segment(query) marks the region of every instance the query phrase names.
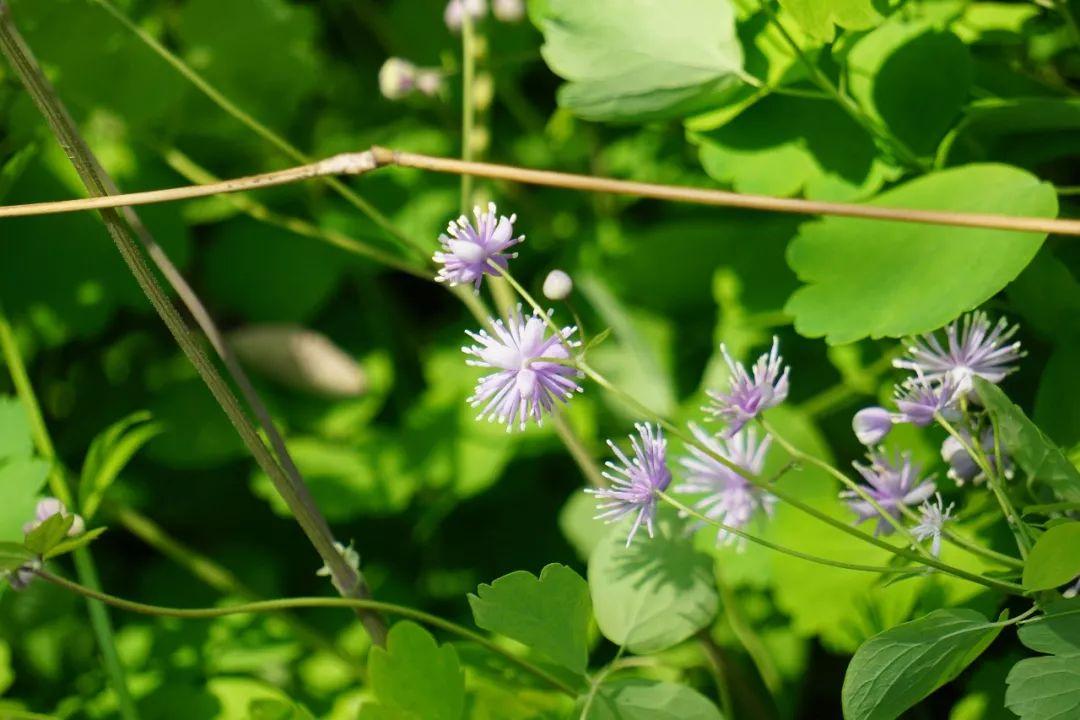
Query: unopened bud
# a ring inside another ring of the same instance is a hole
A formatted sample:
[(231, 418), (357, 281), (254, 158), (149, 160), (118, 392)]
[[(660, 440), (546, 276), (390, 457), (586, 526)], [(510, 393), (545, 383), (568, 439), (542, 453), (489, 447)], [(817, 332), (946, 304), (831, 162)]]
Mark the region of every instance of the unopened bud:
[(487, 0), (450, 0), (444, 11), (444, 22), (451, 31), (459, 32), (463, 23), (466, 11), (474, 22), (484, 16), (487, 11)]
[(378, 78), (380, 90), (384, 97), (391, 100), (397, 100), (405, 97), (411, 93), (417, 82), (417, 68), (410, 62), (394, 56), (385, 61), (380, 69)]
[(269, 379), (299, 390), (327, 397), (354, 397), (363, 394), (367, 387), (367, 379), (362, 367), (324, 335), (298, 326), (282, 325), (252, 325), (229, 334), (228, 341), (241, 361)]
[(557, 301), (566, 299), (571, 293), (573, 289), (573, 282), (570, 276), (562, 270), (557, 269), (551, 271), (547, 276), (544, 281), (542, 289), (544, 296), (548, 299)]
[(493, 14), (499, 21), (506, 22), (518, 22), (525, 16), (525, 8), (523, 0), (494, 0), (493, 5)]
[(439, 94), (443, 85), (443, 74), (437, 70), (421, 70), (417, 73), (415, 82), (416, 88), (419, 92), (426, 96), (433, 97)]
[(852, 422), (853, 430), (860, 443), (867, 446), (873, 446), (879, 444), (892, 429), (893, 422), (891, 414), (882, 407), (869, 407), (856, 412)]

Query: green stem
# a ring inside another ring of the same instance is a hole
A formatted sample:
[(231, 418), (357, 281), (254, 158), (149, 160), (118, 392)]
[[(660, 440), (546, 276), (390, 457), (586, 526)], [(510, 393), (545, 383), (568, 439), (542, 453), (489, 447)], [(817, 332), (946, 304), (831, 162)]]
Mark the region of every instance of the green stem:
[(717, 572), (715, 580), (720, 595), (725, 617), (733, 633), (752, 660), (765, 686), (775, 699), (782, 692), (782, 679), (769, 651), (762, 639), (743, 615), (734, 592)]
[(987, 483), (990, 487), (1002, 510), (1008, 524), (1015, 537), (1022, 558), (1026, 558), (1030, 547), (1029, 540), (1023, 530), (1023, 523), (1004, 490), (1000, 485), (998, 477), (982, 450), (981, 443), (977, 442), (974, 446), (946, 419), (939, 413), (935, 413), (935, 419), (946, 431), (950, 436), (954, 438), (976, 463), (987, 479)]
[(722, 649), (715, 643), (707, 628), (696, 633), (710, 666), (721, 705), (722, 717), (727, 718), (734, 718), (735, 714), (730, 687), (730, 680), (727, 675)]
[[(109, 0), (93, 0), (126, 29), (131, 32), (171, 66), (222, 110), (250, 129), (285, 155), (300, 163), (311, 163), (311, 158), (275, 132), (235, 104), (191, 67), (127, 17)], [(430, 259), (428, 250), (400, 231), (389, 218), (335, 177), (324, 177), (323, 181), (348, 202), (362, 212), (380, 228), (426, 261)]]
[[(462, 136), (461, 147), (463, 159), (470, 162), (473, 158), (473, 138), (476, 109), (474, 99), (475, 70), (476, 66), (475, 31), (471, 14), (466, 10), (462, 15), (462, 28), (461, 26), (463, 64), (462, 81)], [(464, 173), (460, 178), (461, 196), (461, 211), (464, 215), (469, 212), (473, 202), (473, 176)]]
[(912, 547), (925, 556), (930, 556), (904, 524), (884, 508), (867, 492), (863, 486), (850, 479), (847, 475), (831, 464), (814, 456), (800, 450), (778, 433), (772, 425), (763, 419), (759, 419), (760, 424), (766, 433), (772, 435), (777, 442), (793, 459), (813, 465), (831, 475), (861, 499), (868, 503), (891, 527), (901, 535), (908, 545)]
[(772, 25), (776, 28), (795, 56), (804, 66), (810, 74), (811, 80), (836, 102), (846, 113), (869, 133), (890, 147), (899, 159), (912, 169), (922, 172), (929, 171), (929, 166), (923, 161), (904, 143), (887, 129), (866, 114), (855, 101), (840, 91), (817, 65), (809, 57), (783, 24), (768, 0), (760, 0), (760, 5)]
[(146, 615), (187, 619), (210, 619), (239, 614), (254, 614), (302, 608), (350, 608), (394, 615), (416, 621), (449, 632), (479, 645), (511, 662), (556, 689), (572, 697), (578, 696), (575, 689), (536, 665), (508, 651), (482, 635), (437, 616), (415, 609), (395, 604), (368, 599), (313, 597), (288, 598), (245, 603), (219, 607), (190, 609), (175, 608), (145, 604), (110, 595), (81, 585), (43, 570), (37, 570), (39, 577), (62, 588), (126, 611)]
[[(72, 512), (76, 511), (72, 495), (65, 478), (65, 473), (57, 455), (7, 317), (0, 304), (0, 347), (18, 396), (29, 419), (33, 441), (39, 455), (51, 464), (48, 481), (51, 493)], [(112, 624), (105, 607), (99, 602), (87, 598), (86, 602), (92, 630), (101, 653), (104, 667), (116, 696), (119, 713), (124, 720), (138, 720), (139, 715), (127, 685), (126, 673), (117, 652)], [(84, 547), (74, 551), (74, 562), (80, 582), (99, 592), (101, 585), (89, 549)]]
[(704, 523), (711, 525), (731, 534), (774, 551), (807, 561), (826, 566), (842, 569), (880, 574), (909, 573), (911, 568), (905, 567), (873, 566), (839, 561), (802, 552), (755, 536), (706, 516), (681, 502), (664, 492), (658, 490), (657, 495), (663, 500), (684, 514)]
[[(175, 562), (205, 584), (223, 594), (236, 596), (249, 601), (264, 600), (230, 571), (216, 562), (211, 558), (201, 554), (171, 536), (151, 519), (126, 506), (110, 504), (106, 509), (109, 516), (142, 541)], [(357, 679), (362, 679), (362, 661), (342, 649), (318, 630), (289, 613), (282, 613), (282, 619), (290, 626), (297, 638), (309, 645), (313, 649), (328, 652), (340, 659)]]
[[(288, 473), (269, 450), (225, 379), (210, 360), (154, 274), (127, 224), (116, 209), (100, 209), (100, 215), (122, 258), (143, 292), (219, 404), (262, 470), (267, 474), (322, 559), (331, 570), (334, 585), (342, 595), (368, 597), (370, 592), (361, 574), (350, 568), (335, 547), (332, 532), (303, 482)], [(109, 196), (112, 183), (79, 133), (76, 124), (13, 22), (8, 4), (0, 0), (0, 48), (41, 113), (90, 194), (94, 196)], [(387, 629), (380, 616), (365, 611), (360, 614), (360, 619), (376, 644), (382, 644)], [(282, 452), (283, 463), (289, 460), (287, 452)]]

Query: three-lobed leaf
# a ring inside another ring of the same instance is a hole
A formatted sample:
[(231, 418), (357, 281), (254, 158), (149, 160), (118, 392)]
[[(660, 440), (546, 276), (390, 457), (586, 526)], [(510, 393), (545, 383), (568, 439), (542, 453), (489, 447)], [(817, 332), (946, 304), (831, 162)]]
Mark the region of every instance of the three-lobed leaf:
[(481, 584), (476, 594), (468, 597), (476, 624), (483, 629), (515, 639), (576, 673), (585, 674), (588, 662), (588, 630), (592, 615), (588, 583), (565, 565), (551, 564), (542, 569), (539, 578), (525, 571), (517, 571), (501, 577), (490, 584)]
[(1045, 484), (1065, 501), (1080, 501), (1080, 473), (1057, 446), (995, 385), (977, 377), (974, 380), (974, 386), (984, 407), (989, 411), (1003, 445), (1014, 460), (1031, 479)]
[(1025, 562), (1022, 579), (1024, 587), (1030, 591), (1049, 590), (1065, 584), (1077, 578), (1080, 574), (1080, 522), (1063, 522), (1050, 528), (1040, 536), (1031, 550)]
[(937, 689), (957, 676), (986, 649), (1001, 631), (1001, 626), (990, 623), (978, 612), (966, 609), (935, 610), (922, 618), (896, 626), (869, 639), (858, 648), (847, 669), (842, 690), (843, 713), (846, 720), (893, 720)]
[(780, 0), (781, 6), (790, 13), (804, 30), (816, 40), (827, 42), (832, 41), (837, 26), (854, 30), (863, 30), (871, 27), (881, 19), (881, 15), (876, 11), (874, 0)]
[(379, 702), (386, 709), (382, 716), (416, 720), (460, 720), (464, 712), (465, 696), (464, 675), (454, 648), (449, 645), (439, 645), (431, 634), (412, 621), (403, 621), (394, 625), (388, 633), (386, 648), (374, 647), (369, 658), (370, 683)]
[(75, 519), (73, 515), (57, 513), (46, 519), (25, 536), (25, 547), (35, 555), (45, 555), (59, 545), (64, 539), (71, 528)]
[(585, 119), (631, 121), (683, 115), (702, 107), (710, 100), (737, 83), (744, 59), (736, 32), (734, 5), (726, 0), (545, 0), (543, 7), (532, 12), (544, 36), (543, 57), (553, 72), (569, 82), (558, 91), (558, 103)]
[(1044, 609), (1044, 615), (1021, 625), (1017, 633), (1022, 643), (1030, 649), (1051, 655), (1024, 659), (1014, 665), (1006, 679), (1005, 706), (1024, 720), (1064, 720), (1080, 716), (1080, 597), (1050, 603)]
[(662, 520), (654, 539), (641, 534), (626, 548), (627, 524), (616, 524), (594, 550), (589, 560), (588, 579), (597, 624), (605, 637), (635, 653), (657, 652), (683, 641), (712, 621), (718, 609), (718, 597), (712, 571), (712, 558), (695, 549), (690, 540), (672, 524)]
[[(868, 337), (896, 337), (934, 330), (993, 296), (1018, 275), (1042, 246), (1046, 234), (835, 217), (805, 223), (788, 249), (788, 263), (806, 285), (793, 293), (784, 310), (793, 316), (798, 333), (808, 337), (825, 336), (830, 344), (840, 344)], [(973, 164), (930, 173), (889, 190), (871, 201), (874, 205), (1054, 218), (1058, 208), (1054, 187), (1021, 169), (999, 164)]]

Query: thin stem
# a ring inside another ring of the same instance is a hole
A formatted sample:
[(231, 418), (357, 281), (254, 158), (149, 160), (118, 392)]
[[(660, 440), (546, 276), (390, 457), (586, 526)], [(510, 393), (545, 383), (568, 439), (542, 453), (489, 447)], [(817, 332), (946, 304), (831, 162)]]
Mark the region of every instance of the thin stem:
[(35, 573), (43, 579), (62, 588), (105, 603), (126, 611), (147, 615), (185, 619), (209, 619), (233, 615), (262, 613), (303, 608), (351, 608), (396, 615), (432, 626), (459, 636), (501, 656), (556, 689), (572, 697), (577, 695), (575, 689), (536, 665), (506, 650), (482, 635), (440, 617), (415, 609), (395, 604), (368, 599), (346, 598), (304, 597), (269, 600), (209, 608), (187, 609), (151, 605), (129, 600), (93, 590), (44, 570), (39, 570)]
[[(869, 394), (849, 381), (845, 379), (813, 396), (799, 405), (799, 410), (813, 418), (823, 416), (845, 405), (855, 397)], [(886, 353), (869, 366), (864, 369), (864, 373), (876, 383), (879, 377), (891, 368), (893, 359), (899, 355), (899, 350)]]
[[(7, 317), (0, 304), (0, 348), (17, 393), (29, 420), (33, 442), (38, 454), (51, 464), (48, 480), (51, 493), (72, 512), (76, 511), (72, 494), (65, 477), (65, 472), (58, 457)], [(125, 669), (119, 658), (112, 623), (103, 604), (87, 598), (87, 610), (95, 640), (101, 652), (104, 667), (117, 698), (118, 710), (123, 720), (138, 720), (139, 715), (128, 687)], [(81, 581), (92, 589), (100, 590), (101, 586), (89, 548), (83, 547), (73, 552), (77, 575)]]
[[(110, 0), (93, 0), (124, 27), (143, 42), (221, 109), (293, 160), (300, 163), (311, 163), (312, 159), (285, 139), (235, 104), (191, 67), (127, 17)], [(326, 184), (375, 223), (381, 229), (426, 260), (429, 252), (403, 233), (380, 211), (335, 177), (326, 177)]]
[(827, 462), (800, 450), (778, 433), (774, 427), (763, 419), (758, 419), (764, 431), (774, 437), (777, 442), (793, 459), (813, 465), (834, 477), (862, 500), (866, 502), (895, 530), (902, 536), (906, 543), (924, 556), (930, 556), (927, 552), (902, 522), (889, 512), (869, 494), (863, 486), (850, 479), (847, 475)]
[(872, 135), (878, 138), (893, 149), (899, 159), (913, 169), (925, 172), (930, 168), (904, 143), (886, 128), (869, 116), (848, 96), (839, 90), (817, 65), (813, 62), (786, 28), (772, 7), (770, 0), (760, 0), (760, 4), (770, 23), (776, 28), (795, 56), (806, 68), (812, 80), (827, 94), (834, 99), (845, 112)]
[(593, 192), (626, 195), (712, 206), (729, 207), (784, 213), (853, 217), (925, 224), (987, 228), (1080, 236), (1080, 221), (1051, 218), (1024, 217), (973, 213), (962, 213), (785, 198), (683, 186), (620, 180), (587, 175), (539, 170), (492, 163), (472, 162), (393, 150), (375, 146), (371, 149), (379, 165), (395, 165), (449, 174), (470, 174), (475, 176), (520, 183)]
[(102, 195), (97, 197), (5, 206), (0, 207), (0, 217), (16, 217), (51, 214), (57, 214), (102, 209), (164, 203), (223, 194), (238, 193), (287, 184), (314, 178), (340, 174), (360, 175), (376, 168), (370, 152), (355, 153), (344, 153), (322, 160), (278, 171), (197, 185), (114, 195)]
[[(331, 570), (335, 586), (342, 594), (365, 597), (370, 593), (362, 577), (348, 566), (334, 545), (333, 536), (325, 519), (314, 503), (305, 485), (295, 479), (300, 477), (271, 421), (269, 433), (285, 469), (267, 448), (226, 381), (206, 355), (155, 276), (120, 214), (112, 209), (102, 209), (101, 217), (120, 254), (142, 290), (232, 423), (258, 464), (270, 478), (325, 563)], [(13, 22), (8, 4), (0, 0), (0, 48), (46, 120), (91, 195), (109, 195), (115, 187), (79, 133), (76, 125)], [(159, 267), (189, 303), (210, 339), (243, 389), (250, 389), (250, 385), (227, 349), (202, 306), (165, 255), (158, 252), (155, 257)], [(385, 639), (386, 623), (376, 614), (365, 612), (360, 617), (376, 645)], [(157, 246), (132, 211), (127, 209), (127, 219), (152, 254)], [(251, 407), (260, 415), (266, 414), (260, 402), (254, 402)], [(258, 401), (252, 390), (247, 397)]]
[(765, 686), (774, 698), (778, 696), (782, 690), (782, 679), (768, 648), (748, 621), (742, 614), (738, 601), (732, 589), (723, 579), (719, 573), (715, 573), (715, 581), (720, 594), (725, 617), (733, 633), (752, 660)]
[(697, 633), (701, 645), (709, 664), (720, 701), (723, 718), (734, 718), (735, 714), (729, 685), (730, 681), (725, 670), (725, 664), (721, 648), (715, 642), (706, 627)]
[[(463, 161), (473, 161), (473, 140), (476, 109), (474, 98), (475, 73), (476, 68), (475, 30), (471, 13), (466, 11), (462, 13), (462, 61), (463, 65), (462, 80), (462, 135), (461, 144)], [(473, 202), (473, 178), (469, 175), (461, 175), (461, 213), (467, 213)]]
[[(277, 213), (246, 195), (224, 195), (233, 205), (255, 219), (284, 229), (299, 235), (324, 242), (332, 246), (422, 279), (431, 280), (433, 276), (425, 264), (405, 259), (331, 228), (324, 228), (304, 219)], [(198, 183), (202, 186), (222, 181), (176, 148), (170, 148), (163, 152), (163, 158), (170, 167), (191, 182)]]
[[(694, 187), (621, 180), (596, 176), (540, 170), (515, 166), (438, 157), (374, 147), (370, 151), (379, 167), (393, 165), (455, 175), (464, 175), (572, 190), (623, 195), (718, 207), (729, 207), (788, 214), (834, 216), (923, 224), (993, 229), (1080, 236), (1080, 220), (941, 211), (776, 197)], [(253, 179), (266, 176), (251, 176), (221, 182), (213, 193), (204, 191), (200, 185), (128, 194), (116, 194), (109, 197), (27, 204), (0, 208), (0, 217), (12, 207), (11, 213), (22, 216), (118, 207), (155, 201), (162, 196), (171, 201), (232, 191), (229, 186), (240, 192), (253, 189)], [(427, 264), (430, 259), (428, 252), (417, 247)], [(362, 153), (345, 153), (343, 157), (367, 157)], [(316, 173), (308, 176), (326, 178), (326, 174)]]
[(945, 418), (939, 413), (935, 413), (935, 420), (945, 429), (947, 433), (957, 441), (968, 455), (973, 459), (987, 478), (987, 482), (1001, 507), (1008, 524), (1014, 535), (1022, 558), (1026, 558), (1030, 548), (1029, 541), (1022, 529), (1022, 521), (997, 479), (997, 475), (991, 467), (980, 447), (975, 447)]
[[(132, 508), (120, 505), (108, 505), (107, 510), (109, 517), (148, 545), (175, 562), (195, 577), (222, 594), (236, 596), (245, 600), (256, 601), (264, 599), (227, 569), (209, 557), (201, 554), (170, 535), (161, 526)], [(282, 613), (281, 617), (291, 628), (297, 637), (314, 649), (329, 652), (343, 661), (356, 678), (363, 677), (361, 661), (342, 649), (318, 630), (289, 613)]]
[(760, 538), (706, 516), (663, 491), (658, 490), (656, 495), (683, 514), (765, 548), (803, 560), (822, 565), (842, 569), (880, 574), (894, 574), (911, 572), (911, 567), (897, 567), (865, 565), (835, 560), (806, 553)]

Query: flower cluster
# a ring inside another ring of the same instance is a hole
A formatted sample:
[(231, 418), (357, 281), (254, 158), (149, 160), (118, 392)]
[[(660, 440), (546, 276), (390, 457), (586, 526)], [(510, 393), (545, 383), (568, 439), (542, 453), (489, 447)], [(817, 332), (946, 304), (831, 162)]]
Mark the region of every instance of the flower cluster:
[[(39, 501), (35, 508), (34, 517), (23, 525), (22, 530), (24, 534), (30, 534), (50, 518), (56, 515), (72, 518), (72, 522), (67, 532), (68, 537), (74, 537), (82, 534), (85, 530), (85, 523), (82, 517), (77, 514), (70, 513), (62, 502), (56, 498), (46, 497)], [(34, 578), (36, 572), (41, 566), (41, 558), (35, 558), (3, 576), (14, 590), (21, 590), (26, 588)]]
[[(732, 545), (742, 551), (746, 541), (738, 534), (757, 517), (771, 517), (776, 498), (756, 481), (762, 472), (772, 439), (767, 434), (759, 440), (756, 428), (745, 425), (766, 409), (781, 403), (788, 393), (788, 369), (783, 369), (775, 338), (771, 350), (759, 358), (750, 372), (733, 360), (722, 345), (721, 351), (732, 374), (727, 392), (709, 392), (712, 403), (705, 409), (712, 417), (726, 422), (727, 426), (716, 434), (710, 434), (697, 424), (689, 424), (693, 440), (685, 442), (687, 454), (677, 461), (685, 472), (685, 480), (673, 488), (677, 493), (700, 496), (694, 501), (694, 510), (718, 525), (717, 544)], [(636, 512), (636, 518), (627, 537), (627, 546), (643, 523), (651, 538), (658, 497), (671, 483), (672, 475), (666, 464), (666, 443), (659, 428), (638, 424), (639, 439), (632, 439), (634, 458), (629, 458), (608, 441), (621, 465), (609, 462), (604, 476), (613, 483), (611, 487), (586, 490), (600, 499), (597, 518), (612, 522)], [(705, 522), (691, 524), (691, 530), (700, 528)]]
[(446, 233), (439, 236), (441, 250), (434, 253), (433, 261), (441, 266), (435, 279), (450, 286), (472, 283), (477, 293), (485, 275), (497, 276), (499, 271), (507, 268), (509, 260), (517, 257), (516, 253), (506, 253), (507, 249), (524, 241), (524, 235), (514, 237), (512, 229), (517, 215), (497, 216), (495, 203), (489, 203), (487, 211), (483, 213), (478, 206), (474, 210), (476, 221), (475, 227), (465, 215), (449, 222)]
[[(869, 447), (869, 464), (855, 466), (867, 484), (861, 493), (850, 491), (841, 493), (857, 516), (857, 523), (877, 517), (876, 535), (892, 532), (894, 523), (899, 524), (907, 506), (919, 505), (919, 523), (910, 529), (917, 541), (931, 540), (931, 553), (938, 555), (944, 525), (951, 519), (952, 503), (946, 509), (932, 479), (920, 480), (918, 467), (912, 463), (910, 454), (900, 454), (890, 460), (877, 447), (896, 424), (907, 423), (923, 428), (941, 420), (949, 432), (941, 445), (941, 456), (948, 466), (947, 476), (958, 486), (984, 481), (986, 467), (1006, 478), (1011, 477), (1011, 461), (995, 445), (993, 429), (986, 424), (978, 411), (980, 401), (974, 387), (975, 377), (997, 384), (1013, 371), (1024, 354), (1018, 341), (1013, 340), (1018, 328), (1002, 318), (993, 324), (984, 312), (970, 313), (944, 327), (944, 340), (933, 332), (908, 341), (905, 356), (892, 362), (894, 366), (913, 373), (894, 389), (895, 412), (881, 407), (866, 407), (854, 415), (852, 426), (858, 440)], [(878, 508), (890, 517), (882, 516)]]

